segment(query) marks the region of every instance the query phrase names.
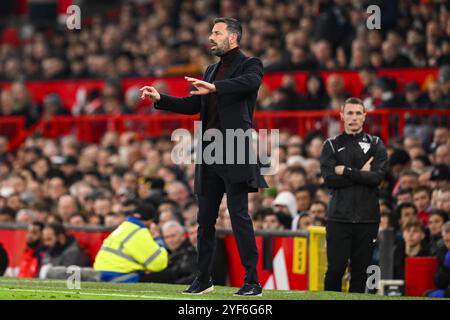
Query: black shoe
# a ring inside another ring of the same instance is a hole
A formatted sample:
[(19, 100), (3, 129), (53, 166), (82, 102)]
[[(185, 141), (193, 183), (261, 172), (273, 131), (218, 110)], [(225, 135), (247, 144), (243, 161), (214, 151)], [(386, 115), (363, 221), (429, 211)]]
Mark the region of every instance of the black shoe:
[(244, 283), (244, 285), (233, 295), (238, 296), (262, 296), (262, 288), (260, 284), (258, 283), (256, 284)]
[(201, 282), (199, 278), (195, 278), (193, 282), (190, 287), (181, 293), (186, 294), (199, 295), (211, 292), (214, 290), (212, 279), (209, 279), (209, 281), (205, 283)]

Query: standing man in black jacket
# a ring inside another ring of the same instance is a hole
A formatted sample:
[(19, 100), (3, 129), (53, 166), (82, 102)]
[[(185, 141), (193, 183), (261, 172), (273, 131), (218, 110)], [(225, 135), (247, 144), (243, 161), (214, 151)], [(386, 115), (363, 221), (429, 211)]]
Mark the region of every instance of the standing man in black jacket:
[(378, 187), (383, 179), (387, 169), (387, 153), (384, 145), (380, 138), (363, 132), (363, 127), (366, 115), (365, 107), (359, 98), (348, 98), (341, 108), (341, 119), (344, 124), (345, 132), (335, 137), (325, 141), (320, 159), (321, 165), (321, 172), (327, 187), (331, 190), (332, 196), (328, 209), (326, 230), (328, 267), (325, 279), (325, 290), (332, 291), (341, 291), (342, 285), (342, 278), (349, 261), (351, 277), (350, 286), (350, 292), (365, 292), (367, 277), (367, 269), (371, 262), (374, 244), (376, 240), (380, 218)]
[[(224, 193), (227, 193), (227, 204), (242, 264), (246, 270), (244, 284), (236, 295), (250, 296), (261, 295), (262, 291), (256, 269), (258, 255), (251, 218), (248, 213), (248, 192), (255, 192), (267, 185), (256, 162), (250, 161), (252, 151), (251, 144), (245, 144), (244, 150), (228, 149), (234, 142), (226, 136), (226, 131), (248, 130), (252, 128), (253, 112), (259, 87), (263, 76), (263, 67), (260, 59), (246, 56), (240, 51), (238, 45), (242, 35), (242, 26), (237, 20), (230, 18), (216, 18), (209, 38), (211, 45), (211, 52), (220, 58), (220, 62), (207, 67), (202, 80), (185, 77), (195, 88), (190, 97), (178, 98), (161, 94), (152, 86), (143, 86), (142, 91), (142, 98), (148, 97), (155, 102), (155, 108), (185, 114), (201, 114), (202, 132), (199, 143), (201, 152), (210, 141), (203, 141), (205, 131), (211, 129), (220, 132), (223, 138), (221, 159), (226, 160), (206, 164), (206, 159), (201, 159), (202, 163), (196, 162), (195, 181), (194, 190), (198, 197), (199, 208), (198, 219), (198, 276), (184, 293), (189, 294), (201, 294), (214, 290), (211, 276), (215, 237), (215, 227), (219, 206)], [(236, 157), (244, 156), (245, 161), (236, 161)], [(231, 154), (233, 159), (228, 159)]]

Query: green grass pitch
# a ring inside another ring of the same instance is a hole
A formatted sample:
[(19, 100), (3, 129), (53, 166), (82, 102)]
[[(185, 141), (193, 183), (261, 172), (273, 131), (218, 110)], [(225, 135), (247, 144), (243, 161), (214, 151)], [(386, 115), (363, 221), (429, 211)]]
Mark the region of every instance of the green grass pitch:
[[(237, 289), (236, 288), (216, 286), (214, 292), (208, 294), (196, 296), (186, 295), (180, 293), (188, 286), (182, 285), (176, 285), (149, 283), (126, 284), (122, 283), (111, 283), (81, 282), (81, 289), (68, 289), (66, 281), (54, 280), (21, 279), (6, 277), (0, 277), (0, 300), (113, 300), (194, 300), (198, 299), (203, 300), (248, 300), (249, 298), (234, 297), (233, 294)], [(301, 291), (263, 290), (263, 297), (253, 297), (254, 300), (374, 300), (387, 299), (391, 300), (396, 299), (427, 299), (419, 297), (387, 297), (376, 295), (339, 293), (318, 291)]]

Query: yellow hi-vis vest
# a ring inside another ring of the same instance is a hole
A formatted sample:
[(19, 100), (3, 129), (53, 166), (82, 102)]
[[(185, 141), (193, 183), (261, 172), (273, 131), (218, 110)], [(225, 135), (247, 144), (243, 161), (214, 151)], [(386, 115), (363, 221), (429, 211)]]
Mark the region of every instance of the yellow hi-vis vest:
[(94, 270), (99, 271), (105, 271), (123, 273), (128, 273), (147, 270), (153, 272), (163, 271), (168, 266), (168, 252), (157, 244), (150, 233), (149, 229), (129, 221), (125, 221), (105, 239), (95, 259), (94, 266)]

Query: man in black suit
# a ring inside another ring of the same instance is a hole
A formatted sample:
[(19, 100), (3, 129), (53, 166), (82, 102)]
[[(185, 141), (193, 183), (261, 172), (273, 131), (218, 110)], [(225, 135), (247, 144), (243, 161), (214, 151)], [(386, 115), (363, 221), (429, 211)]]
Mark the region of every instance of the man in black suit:
[[(155, 108), (167, 110), (183, 114), (201, 114), (202, 132), (200, 149), (204, 150), (210, 142), (203, 138), (206, 130), (220, 133), (222, 137), (222, 153), (215, 153), (215, 161), (211, 162), (205, 159), (196, 163), (194, 190), (198, 197), (199, 205), (198, 224), (198, 264), (199, 272), (197, 277), (189, 288), (183, 293), (192, 294), (202, 294), (213, 290), (211, 274), (215, 237), (215, 227), (219, 206), (225, 192), (227, 196), (227, 205), (242, 264), (246, 270), (244, 285), (236, 294), (243, 296), (253, 296), (262, 294), (256, 269), (258, 255), (251, 218), (248, 213), (248, 192), (256, 192), (267, 185), (253, 156), (251, 143), (244, 143), (244, 147), (236, 148), (235, 138), (226, 134), (237, 130), (246, 131), (252, 128), (253, 112), (259, 87), (263, 76), (263, 67), (260, 59), (246, 56), (240, 51), (238, 45), (242, 35), (242, 26), (237, 20), (230, 18), (216, 18), (209, 38), (211, 45), (211, 52), (220, 58), (220, 62), (208, 66), (202, 80), (189, 77), (185, 77), (195, 88), (190, 97), (178, 98), (158, 93), (154, 87), (148, 86), (141, 88), (143, 98), (148, 97), (155, 102)], [(215, 144), (220, 142), (214, 140)]]

